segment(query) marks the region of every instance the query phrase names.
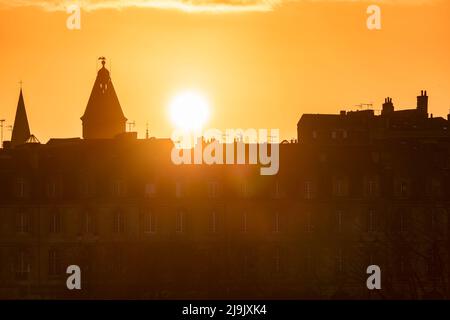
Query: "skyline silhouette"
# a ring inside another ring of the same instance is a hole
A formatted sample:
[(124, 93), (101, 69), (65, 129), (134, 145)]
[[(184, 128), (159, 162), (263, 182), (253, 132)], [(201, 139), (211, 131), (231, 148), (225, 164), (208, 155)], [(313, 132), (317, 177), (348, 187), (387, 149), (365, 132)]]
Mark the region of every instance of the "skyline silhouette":
[(34, 123), (33, 130), (42, 141), (55, 137), (78, 137), (82, 135), (75, 117), (83, 112), (99, 63), (97, 58), (101, 53), (108, 56), (108, 68), (112, 67), (112, 77), (130, 121), (136, 121), (135, 129), (143, 138), (148, 121), (152, 137), (169, 137), (173, 128), (167, 113), (170, 102), (177, 94), (186, 90), (200, 91), (211, 103), (211, 116), (207, 126), (211, 128), (279, 127), (283, 139), (292, 139), (297, 135), (290, 121), (305, 113), (331, 113), (343, 109), (350, 110), (363, 103), (381, 105), (383, 96), (392, 95), (400, 106), (410, 107), (416, 103), (410, 93), (426, 87), (432, 95), (432, 111), (435, 116), (446, 116), (450, 105), (449, 87), (447, 77), (450, 72), (448, 39), (450, 4), (444, 1), (424, 4), (380, 4), (382, 11), (382, 29), (373, 31), (366, 29), (367, 5), (363, 3), (320, 2), (277, 5), (272, 11), (222, 14), (191, 13), (172, 10), (136, 9), (81, 11), (82, 26), (80, 30), (68, 30), (65, 24), (68, 14), (60, 11), (48, 12), (32, 7), (0, 7), (1, 44), (5, 49), (0, 60), (1, 116), (12, 125), (18, 94), (18, 81), (23, 80), (29, 120)]

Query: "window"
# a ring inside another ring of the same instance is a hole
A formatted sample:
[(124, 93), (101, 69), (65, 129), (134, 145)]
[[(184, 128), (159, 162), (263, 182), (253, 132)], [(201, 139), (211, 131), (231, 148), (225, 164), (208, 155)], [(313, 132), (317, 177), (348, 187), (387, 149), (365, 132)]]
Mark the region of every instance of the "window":
[(182, 198), (184, 196), (184, 192), (183, 183), (181, 182), (176, 182), (175, 190), (175, 194), (176, 198)]
[(314, 228), (312, 219), (312, 215), (311, 212), (308, 211), (306, 214), (306, 219), (305, 228), (307, 233), (312, 233)]
[(340, 197), (344, 197), (348, 195), (348, 182), (346, 178), (342, 177), (337, 177), (339, 178), (334, 178), (333, 185), (333, 192), (334, 196)]
[(116, 212), (114, 216), (114, 232), (117, 233), (123, 233), (125, 229), (125, 217), (122, 211), (121, 212), (120, 210)]
[(247, 253), (243, 253), (242, 256), (242, 274), (243, 276), (247, 276), (249, 272), (250, 267), (249, 266), (249, 258)]
[(312, 131), (312, 135), (313, 139), (317, 139), (318, 133), (317, 135), (317, 131), (313, 130), (315, 131)]
[(337, 255), (336, 258), (336, 271), (339, 275), (343, 273), (344, 273), (345, 269), (344, 262), (344, 256), (343, 251), (342, 249), (338, 249)]
[(58, 188), (58, 184), (56, 179), (52, 179), (48, 181), (46, 185), (46, 194), (48, 198), (53, 198), (57, 197)]
[(337, 137), (337, 135), (336, 131), (332, 131), (331, 136), (334, 141)]
[(307, 275), (312, 274), (310, 273), (314, 272), (315, 264), (314, 257), (310, 248), (307, 248), (306, 251), (305, 257), (303, 261), (304, 261), (304, 270)]
[(209, 216), (209, 232), (212, 233), (216, 233), (217, 229), (215, 228), (217, 228), (216, 223), (217, 225), (217, 215), (215, 211), (212, 211)]
[(378, 180), (374, 177), (370, 177), (365, 179), (365, 193), (367, 197), (374, 197), (378, 195)]
[(150, 198), (155, 196), (156, 194), (156, 185), (153, 183), (147, 183), (145, 186), (145, 197)]
[(281, 191), (280, 184), (277, 180), (276, 182), (275, 180), (274, 191), (273, 195), (275, 199), (279, 199), (281, 195)]
[(429, 230), (431, 231), (435, 231), (438, 225), (437, 223), (439, 211), (435, 208), (431, 208), (429, 216)]
[(367, 213), (367, 232), (372, 233), (376, 231), (375, 226), (375, 212), (373, 209), (369, 209)]
[(240, 187), (240, 191), (241, 197), (246, 198), (247, 198), (249, 193), (248, 188), (248, 183), (246, 181), (242, 181)]
[(84, 231), (89, 234), (90, 233), (94, 233), (94, 214), (90, 211), (86, 211), (84, 217), (84, 221), (85, 229)]
[(32, 232), (31, 231), (31, 214), (27, 212), (23, 211), (20, 211), (18, 214), (17, 219), (17, 223), (16, 228), (17, 232), (23, 234)]
[(306, 200), (310, 200), (313, 199), (314, 196), (313, 191), (313, 186), (311, 181), (305, 181), (304, 184), (304, 197)]
[(395, 182), (395, 195), (400, 198), (407, 198), (409, 195), (410, 189), (410, 185), (408, 180), (406, 179), (396, 179)]
[(242, 233), (246, 233), (247, 231), (247, 212), (243, 212), (241, 218), (241, 231)]
[(49, 276), (56, 276), (61, 274), (61, 264), (59, 251), (55, 249), (50, 249), (48, 255), (48, 272)]
[(405, 253), (399, 253), (398, 260), (398, 269), (399, 277), (403, 279), (407, 278), (408, 276), (407, 271), (408, 273), (408, 259)]
[(15, 192), (17, 197), (19, 198), (23, 198), (27, 197), (27, 181), (23, 178), (18, 178), (15, 183)]
[(151, 210), (148, 210), (148, 211), (144, 213), (144, 233), (156, 233), (157, 227), (156, 217), (155, 213)]
[(176, 214), (176, 232), (179, 233), (183, 233), (185, 228), (185, 212), (182, 210), (178, 210)]
[(126, 184), (123, 180), (119, 179), (113, 182), (113, 195), (119, 197), (125, 196), (126, 194)]
[(20, 250), (16, 256), (15, 267), (15, 276), (16, 280), (27, 280), (30, 273), (31, 269), (30, 257), (28, 252), (24, 250)]
[(208, 197), (212, 199), (217, 197), (218, 189), (218, 183), (216, 182), (209, 182), (208, 185)]
[(343, 229), (343, 214), (342, 210), (338, 210), (336, 213), (336, 227), (337, 232), (341, 233)]
[(281, 267), (281, 263), (280, 250), (277, 248), (274, 253), (273, 259), (274, 265), (273, 270), (276, 274), (280, 273)]
[(401, 210), (400, 213), (399, 220), (400, 226), (400, 231), (402, 232), (406, 232), (408, 228), (408, 215), (405, 211)]
[(275, 212), (273, 215), (273, 219), (272, 230), (273, 233), (279, 233), (279, 212)]
[(344, 139), (347, 139), (348, 137), (348, 132), (345, 130), (343, 130), (342, 135)]
[(407, 185), (406, 181), (401, 181), (400, 184), (400, 195), (402, 196), (406, 196), (408, 188), (407, 189)]
[(434, 244), (430, 251), (431, 252), (428, 261), (428, 272), (430, 277), (434, 277), (439, 276), (439, 272), (438, 274), (439, 268), (439, 254), (437, 249), (435, 245)]
[(93, 195), (94, 195), (95, 189), (95, 184), (92, 180), (88, 179), (83, 179), (80, 184), (80, 193), (82, 197), (89, 197)]
[(50, 233), (60, 233), (61, 229), (61, 213), (58, 211), (54, 211), (51, 213), (50, 222), (50, 229), (49, 227)]

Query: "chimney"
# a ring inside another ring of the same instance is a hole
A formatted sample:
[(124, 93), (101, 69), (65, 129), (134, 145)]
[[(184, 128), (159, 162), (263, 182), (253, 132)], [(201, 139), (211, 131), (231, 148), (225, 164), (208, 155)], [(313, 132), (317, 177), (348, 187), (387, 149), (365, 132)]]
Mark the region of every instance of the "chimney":
[(385, 101), (382, 106), (382, 115), (388, 114), (394, 112), (394, 104), (393, 106), (392, 98), (388, 97), (385, 100)]
[(422, 89), (420, 96), (417, 96), (417, 110), (422, 114), (428, 116), (428, 98), (427, 91), (423, 91)]

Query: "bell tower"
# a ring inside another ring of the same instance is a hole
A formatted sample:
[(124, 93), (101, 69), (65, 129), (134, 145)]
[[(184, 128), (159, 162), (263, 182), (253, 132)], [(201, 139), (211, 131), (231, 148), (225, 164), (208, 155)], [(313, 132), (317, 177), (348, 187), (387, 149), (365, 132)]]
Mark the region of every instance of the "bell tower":
[(116, 93), (110, 77), (110, 72), (105, 68), (106, 60), (105, 56), (98, 59), (101, 60), (102, 66), (97, 75), (84, 115), (81, 117), (83, 130), (83, 139), (110, 139), (126, 131), (126, 123), (127, 119), (124, 115)]

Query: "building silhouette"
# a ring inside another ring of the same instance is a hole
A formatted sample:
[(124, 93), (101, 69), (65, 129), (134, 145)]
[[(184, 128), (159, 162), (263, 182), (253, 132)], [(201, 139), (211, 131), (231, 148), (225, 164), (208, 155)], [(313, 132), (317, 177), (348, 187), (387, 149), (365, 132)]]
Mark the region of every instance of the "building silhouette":
[[(450, 145), (449, 120), (428, 116), (428, 95), (422, 91), (416, 109), (396, 111), (391, 98), (386, 98), (381, 115), (366, 110), (329, 115), (303, 115), (298, 124), (298, 141), (280, 143), (280, 170), (276, 176), (261, 176), (257, 165), (212, 165), (174, 166), (170, 159), (173, 143), (168, 139), (137, 139), (135, 134), (125, 134), (125, 119), (104, 63), (98, 74), (83, 120), (83, 139), (52, 139), (45, 144), (27, 138), (25, 107), (20, 95), (15, 127), (21, 134), (0, 153), (0, 298), (127, 298), (150, 299), (183, 298), (256, 298), (380, 299), (399, 298), (420, 299), (450, 298), (449, 275)], [(69, 291), (66, 287), (66, 267), (78, 264), (82, 271), (82, 291)], [(366, 268), (374, 263), (382, 269), (382, 290), (369, 291), (366, 286)]]
[(84, 115), (81, 117), (83, 129), (83, 139), (108, 139), (113, 138), (117, 135), (124, 133), (126, 130), (126, 123), (127, 119), (124, 115), (116, 93), (110, 77), (110, 73), (105, 67), (105, 58), (101, 57), (102, 67), (98, 72), (86, 109)]
[(11, 142), (11, 146), (15, 146), (23, 144), (30, 138), (30, 131), (25, 105), (22, 91), (21, 87), (15, 118), (12, 134)]

